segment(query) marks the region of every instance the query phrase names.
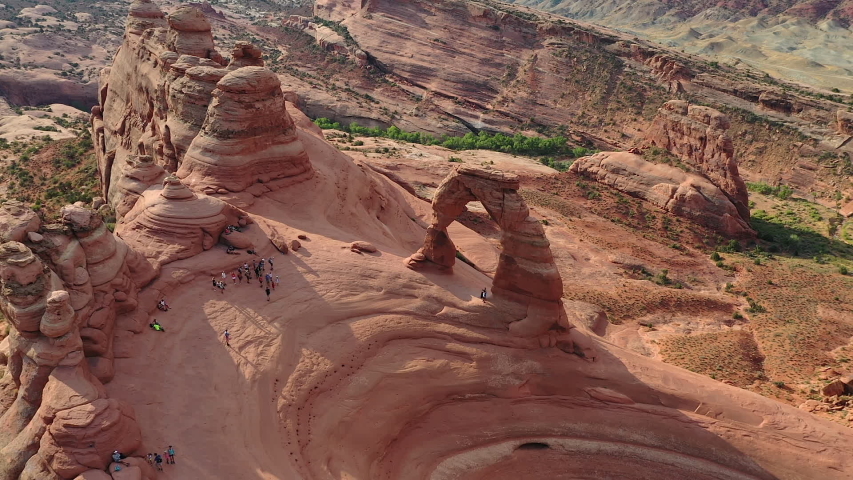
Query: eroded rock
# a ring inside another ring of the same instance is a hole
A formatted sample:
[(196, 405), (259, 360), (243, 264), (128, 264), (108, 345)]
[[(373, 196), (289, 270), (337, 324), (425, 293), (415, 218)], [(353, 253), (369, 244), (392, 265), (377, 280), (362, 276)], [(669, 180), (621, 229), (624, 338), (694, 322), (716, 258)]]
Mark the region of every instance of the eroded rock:
[(748, 194), (746, 186), (739, 173), (733, 144), (727, 133), (731, 123), (728, 118), (717, 110), (702, 106), (690, 105), (685, 101), (673, 100), (663, 104), (647, 135), (647, 143), (667, 150), (695, 168), (728, 195), (743, 220), (749, 222)]
[(647, 201), (674, 214), (732, 237), (741, 238), (753, 238), (756, 234), (740, 214), (736, 206), (722, 190), (705, 178), (667, 165), (651, 164), (638, 155), (625, 152), (605, 152), (576, 160), (572, 166), (570, 171), (580, 174), (624, 192), (630, 195)]

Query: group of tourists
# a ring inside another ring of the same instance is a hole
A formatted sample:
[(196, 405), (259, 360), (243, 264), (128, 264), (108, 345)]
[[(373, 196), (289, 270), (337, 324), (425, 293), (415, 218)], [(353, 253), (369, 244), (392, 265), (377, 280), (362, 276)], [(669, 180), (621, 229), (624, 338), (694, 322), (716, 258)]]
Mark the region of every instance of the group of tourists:
[(175, 464), (175, 451), (172, 445), (168, 445), (170, 446), (164, 451), (162, 456), (158, 453), (148, 453), (146, 457), (147, 462), (151, 465), (155, 467), (159, 471), (163, 471), (162, 463), (163, 464), (165, 459), (165, 464)]
[[(270, 301), (270, 295), (280, 283), (280, 277), (277, 275), (273, 275), (274, 265), (273, 256), (266, 259), (262, 258), (258, 261), (253, 259), (251, 266), (247, 262), (233, 270), (229, 274), (224, 271), (220, 273), (220, 278), (212, 277), (212, 285), (214, 289), (218, 288), (224, 293), (226, 282), (229, 277), (234, 285), (243, 283), (244, 277), (247, 284), (251, 282), (253, 278), (257, 278), (260, 289), (266, 287), (267, 300)], [(269, 266), (269, 272), (266, 271)]]
[[(148, 463), (159, 471), (163, 471), (164, 457), (166, 464), (175, 464), (175, 451), (172, 445), (168, 445), (168, 449), (164, 450), (162, 457), (159, 453), (148, 453), (146, 457)], [(128, 457), (117, 450), (111, 454), (114, 465), (114, 471), (122, 471), (122, 466), (130, 467), (130, 463), (123, 461)]]

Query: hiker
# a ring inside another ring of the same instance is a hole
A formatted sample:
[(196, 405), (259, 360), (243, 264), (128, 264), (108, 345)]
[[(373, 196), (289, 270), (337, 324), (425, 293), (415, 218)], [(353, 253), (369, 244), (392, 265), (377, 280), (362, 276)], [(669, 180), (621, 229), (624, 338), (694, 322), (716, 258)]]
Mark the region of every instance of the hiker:
[(252, 261), (252, 266), (254, 271), (257, 272), (258, 267), (254, 259)]
[(242, 283), (243, 278), (243, 274), (242, 267), (239, 267), (237, 271), (238, 283)]
[(278, 286), (280, 282), (280, 278), (277, 274), (275, 277), (275, 285)]
[(224, 335), (226, 346), (230, 347), (230, 341), (231, 335), (227, 329), (224, 331)]
[(268, 282), (269, 286), (271, 286), (274, 291), (276, 286), (273, 275), (271, 273), (269, 274), (268, 275)]
[(154, 330), (155, 331), (159, 331), (163, 332), (165, 331), (163, 327), (159, 324), (157, 320), (156, 319), (152, 322), (154, 323), (149, 324), (150, 328)]
[(267, 287), (266, 290), (267, 301), (271, 300), (270, 299), (270, 295), (271, 291), (269, 287)]
[(166, 452), (167, 454), (167, 463), (175, 464), (175, 453), (174, 449), (172, 445), (169, 445), (169, 446)]
[(486, 302), (487, 294), (487, 289), (485, 288), (484, 287), (480, 294), (480, 297), (484, 303)]
[(273, 270), (273, 257), (269, 257), (268, 260), (268, 261), (270, 268), (271, 273)]
[(261, 271), (265, 271), (265, 260), (262, 258), (259, 262), (259, 267)]
[(165, 298), (162, 298), (158, 303), (157, 308), (163, 311), (167, 311), (171, 308), (167, 305)]
[(127, 463), (122, 461), (127, 456), (123, 454), (116, 450), (112, 454), (112, 459), (114, 463), (119, 463), (126, 466), (131, 466)]
[(265, 275), (265, 282), (268, 289), (269, 287), (272, 279), (272, 275), (268, 273), (268, 274)]
[(214, 290), (218, 287), (218, 283), (214, 275), (212, 278), (212, 286)]
[(263, 280), (260, 273), (261, 272), (257, 272), (257, 276), (260, 288), (263, 288)]
[(239, 252), (237, 252), (234, 246), (228, 246), (226, 250), (227, 255), (228, 254), (235, 255), (239, 255)]
[(231, 273), (232, 282), (236, 285), (237, 283), (237, 276), (235, 272), (233, 270)]
[(163, 471), (162, 465), (163, 459), (159, 454), (155, 454), (155, 463), (158, 471)]
[(220, 292), (224, 294), (225, 288), (226, 288), (226, 284), (223, 282), (218, 282), (218, 288), (222, 291)]
[(146, 461), (147, 461), (149, 465), (154, 466), (153, 458), (153, 454), (152, 453), (148, 453), (146, 457)]
[(228, 279), (227, 278), (225, 271), (221, 272), (221, 281), (224, 282)]

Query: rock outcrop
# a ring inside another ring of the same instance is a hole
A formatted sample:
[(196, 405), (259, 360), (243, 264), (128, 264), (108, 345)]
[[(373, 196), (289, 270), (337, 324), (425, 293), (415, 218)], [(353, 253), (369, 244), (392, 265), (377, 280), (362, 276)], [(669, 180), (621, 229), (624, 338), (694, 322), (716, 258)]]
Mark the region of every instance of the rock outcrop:
[[(45, 226), (34, 247), (39, 255), (22, 243), (13, 241), (0, 245), (0, 309), (11, 324), (9, 335), (0, 345), (0, 362), (6, 365), (6, 373), (0, 380), (0, 479), (55, 480), (69, 479), (92, 469), (104, 471), (110, 463), (113, 450), (131, 453), (141, 445), (141, 434), (131, 406), (108, 397), (102, 383), (112, 377), (112, 335), (118, 314), (131, 314), (136, 308), (135, 298), (138, 287), (130, 278), (127, 264), (139, 263), (128, 260), (126, 247), (119, 253), (118, 242), (103, 228), (103, 222), (81, 207), (71, 207), (63, 212), (66, 226)], [(134, 278), (145, 278), (145, 272), (135, 272)]]
[(736, 206), (724, 192), (706, 178), (695, 174), (690, 174), (674, 167), (647, 162), (641, 156), (626, 152), (605, 152), (576, 160), (570, 170), (649, 202), (667, 211), (735, 238), (753, 238), (755, 233), (741, 215)]
[(116, 211), (119, 223), (132, 208), (143, 190), (159, 184), (162, 179), (158, 169), (177, 174), (194, 190), (211, 194), (239, 193), (247, 190), (256, 195), (306, 180), (313, 175), (313, 170), (288, 114), (280, 84), (275, 74), (264, 68), (260, 50), (247, 42), (237, 43), (228, 68), (214, 47), (210, 24), (202, 12), (191, 6), (180, 7), (167, 17), (149, 0), (137, 0), (131, 7), (125, 41), (112, 66), (102, 71), (99, 104), (91, 113), (99, 168), (105, 196)]
[(695, 168), (728, 196), (745, 222), (749, 222), (748, 193), (745, 183), (739, 173), (733, 144), (726, 132), (731, 125), (728, 117), (709, 107), (690, 105), (685, 101), (673, 100), (664, 104), (653, 122), (647, 137), (648, 144), (665, 149)]
[(258, 183), (287, 185), (300, 182), (314, 175), (309, 160), (297, 138), (293, 121), (290, 116), (280, 114), (286, 111), (280, 81), (274, 73), (262, 67), (248, 66), (233, 71), (218, 81), (203, 127), (190, 146), (177, 172), (178, 176), (191, 188), (210, 194), (218, 193), (241, 192)]
[(530, 215), (525, 201), (518, 192), (520, 186), (518, 177), (512, 174), (473, 167), (458, 167), (450, 173), (438, 187), (432, 202), (433, 213), (431, 225), (427, 229), (423, 247), (406, 260), (410, 268), (421, 268), (427, 261), (449, 271), (455, 263), (457, 251), (447, 232), (447, 227), (466, 210), (466, 203), (479, 200), (491, 217), (500, 226), (502, 250), (493, 283), (493, 294), (523, 305), (526, 310), (524, 317), (508, 326), (510, 332), (523, 337), (540, 337), (543, 346), (553, 346), (558, 342), (565, 342), (570, 350), (574, 349), (569, 331), (574, 327), (569, 323), (561, 300), (563, 292), (562, 280), (555, 264), (541, 224)]
[(853, 113), (843, 110), (837, 110), (836, 120), (837, 130), (840, 134), (845, 135), (849, 135), (853, 136)]
[(118, 225), (116, 233), (136, 251), (140, 252), (155, 265), (159, 266), (177, 260), (194, 256), (215, 246), (228, 225), (238, 225), (245, 214), (221, 200), (206, 195), (194, 193), (175, 176), (169, 176), (163, 182), (162, 188), (153, 188), (145, 191), (132, 210), (128, 212), (122, 224)]

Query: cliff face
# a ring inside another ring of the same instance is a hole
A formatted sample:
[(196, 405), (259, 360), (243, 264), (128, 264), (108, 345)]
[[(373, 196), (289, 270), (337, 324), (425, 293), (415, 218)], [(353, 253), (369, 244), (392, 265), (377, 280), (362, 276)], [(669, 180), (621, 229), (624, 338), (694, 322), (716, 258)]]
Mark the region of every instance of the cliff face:
[(741, 218), (748, 223), (750, 216), (748, 205), (748, 193), (745, 183), (740, 175), (732, 141), (727, 132), (731, 123), (726, 116), (715, 110), (708, 107), (689, 105), (684, 101), (674, 100), (666, 103), (660, 110), (647, 134), (647, 144), (665, 149), (695, 168), (728, 196), (737, 209)]
[[(176, 174), (196, 191), (211, 194), (228, 194), (244, 192), (256, 184), (265, 183), (264, 190), (276, 187), (276, 181), (293, 184), (311, 177), (313, 173), (285, 106), (280, 84), (276, 76), (261, 66), (260, 52), (249, 44), (237, 44), (230, 64), (215, 50), (210, 24), (201, 12), (192, 7), (181, 7), (166, 18), (156, 5), (147, 0), (139, 0), (131, 6), (125, 40), (112, 66), (102, 73), (98, 107), (93, 108), (92, 122), (96, 136), (96, 152), (105, 196), (116, 209), (119, 219), (130, 210), (141, 192), (163, 178), (152, 171), (143, 175), (132, 155), (150, 156), (152, 167)], [(253, 140), (264, 135), (264, 141)]]
[(641, 198), (669, 212), (710, 228), (730, 237), (743, 238), (753, 238), (755, 234), (748, 222), (741, 214), (729, 195), (711, 181), (699, 175), (686, 173), (677, 168), (665, 165), (656, 165), (646, 161), (640, 156), (625, 152), (617, 153), (601, 153), (577, 160), (572, 166), (571, 170), (636, 197)]
[[(146, 261), (109, 232), (98, 213), (81, 206), (68, 206), (62, 210), (62, 224), (42, 225), (31, 212), (17, 205), (6, 205), (0, 213), (3, 223), (12, 226), (0, 247), (0, 309), (11, 324), (9, 336), (0, 343), (0, 363), (6, 364), (7, 372), (0, 381), (0, 479), (70, 479), (91, 469), (104, 470), (110, 465), (112, 450), (133, 451), (141, 445), (141, 433), (132, 407), (126, 403), (109, 398), (103, 384), (112, 380), (115, 372), (114, 336), (118, 326), (141, 333), (148, 314), (138, 308), (137, 294), (140, 288), (152, 280), (155, 273)], [(153, 469), (137, 461), (140, 478), (153, 478)]]

